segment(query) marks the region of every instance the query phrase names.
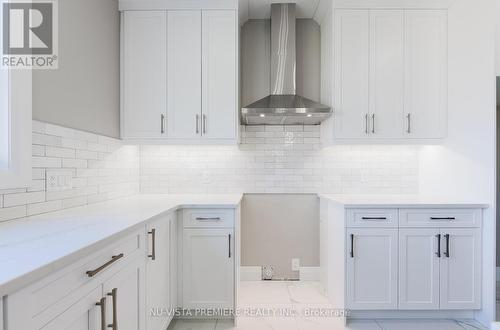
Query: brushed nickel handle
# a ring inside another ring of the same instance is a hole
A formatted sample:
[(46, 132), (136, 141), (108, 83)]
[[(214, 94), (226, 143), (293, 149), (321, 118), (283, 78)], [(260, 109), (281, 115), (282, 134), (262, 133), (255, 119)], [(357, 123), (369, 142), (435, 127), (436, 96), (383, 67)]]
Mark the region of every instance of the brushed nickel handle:
[(447, 220), (452, 221), (457, 219), (454, 217), (430, 217), (431, 220)]
[(374, 135), (375, 131), (375, 114), (372, 114), (372, 132)]
[(103, 270), (109, 266), (123, 257), (124, 255), (122, 252), (121, 254), (113, 256), (112, 256), (111, 260), (110, 260), (101, 266), (93, 270), (87, 271), (86, 274), (88, 277), (92, 277), (96, 275)]
[(112, 329), (113, 330), (118, 330), (117, 317), (117, 288), (113, 288), (111, 292), (106, 295), (112, 297), (113, 319), (112, 324), (108, 324), (108, 326), (107, 327)]
[(101, 300), (94, 305), (101, 307), (100, 308), (101, 314), (100, 312), (101, 318), (101, 330), (106, 330), (106, 298), (104, 297), (100, 299)]
[(213, 218), (207, 217), (196, 217), (196, 220), (199, 221), (221, 221), (221, 218), (219, 217), (211, 217)]
[(196, 134), (199, 134), (199, 116), (197, 113), (196, 118)]
[(203, 130), (203, 134), (206, 134), (207, 129), (206, 131), (207, 116), (204, 113), (203, 116), (203, 124), (202, 122)]
[(228, 246), (229, 250), (228, 248), (229, 254), (228, 252), (228, 256), (230, 259), (232, 255), (231, 250), (231, 234), (228, 234)]
[(365, 134), (368, 134), (369, 133), (368, 122), (368, 116), (370, 115), (366, 114), (365, 115)]
[(441, 258), (441, 234), (437, 234), (436, 236), (437, 240), (437, 252), (435, 253), (438, 258)]
[(354, 234), (350, 234), (350, 257), (353, 258), (354, 258)]
[(151, 254), (147, 256), (153, 260), (157, 259), (156, 258), (156, 244), (155, 239), (156, 235), (156, 231), (157, 230), (153, 229), (147, 233), (152, 236), (152, 254)]
[(410, 134), (411, 134), (411, 113), (408, 113), (407, 116), (407, 133)]
[(161, 114), (161, 134), (164, 134), (165, 132), (165, 115), (163, 114)]
[(362, 217), (362, 220), (387, 220), (387, 217)]

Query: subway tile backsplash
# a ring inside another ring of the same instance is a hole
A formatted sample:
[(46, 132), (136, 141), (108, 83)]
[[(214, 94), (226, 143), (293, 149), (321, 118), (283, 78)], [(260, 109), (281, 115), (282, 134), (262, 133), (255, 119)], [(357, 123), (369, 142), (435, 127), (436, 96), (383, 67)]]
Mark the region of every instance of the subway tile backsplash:
[[(32, 185), (28, 188), (0, 190), (0, 221), (4, 221), (93, 203), (139, 193), (139, 148), (135, 146), (123, 146), (120, 140), (46, 123), (33, 121), (32, 156)], [(57, 174), (67, 175), (71, 177), (71, 185), (66, 190), (54, 191), (47, 189), (47, 172)]]
[[(103, 201), (140, 193), (333, 193), (360, 194), (418, 194), (418, 146), (389, 146), (343, 145), (321, 148), (319, 126), (252, 126), (242, 127), (242, 144), (235, 146), (124, 146), (120, 140), (33, 120), (33, 165), (32, 185), (28, 188), (0, 190), (0, 222), (4, 221)], [(71, 175), (71, 186), (64, 190), (47, 189), (47, 172)]]
[(226, 193), (235, 192), (258, 193), (326, 193), (364, 194), (416, 194), (418, 190), (418, 146), (386, 145), (373, 146), (361, 145), (344, 145), (322, 148), (320, 142), (320, 126), (247, 126), (242, 128), (242, 144), (238, 146), (142, 146), (140, 151), (141, 167), (141, 192), (146, 193)]

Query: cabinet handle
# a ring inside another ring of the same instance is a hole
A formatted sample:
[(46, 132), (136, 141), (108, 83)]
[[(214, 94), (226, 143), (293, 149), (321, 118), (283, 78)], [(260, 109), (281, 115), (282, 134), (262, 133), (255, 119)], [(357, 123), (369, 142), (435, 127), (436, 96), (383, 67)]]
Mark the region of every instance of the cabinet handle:
[(411, 132), (411, 113), (408, 113), (407, 116), (407, 133), (410, 134)]
[(441, 234), (437, 234), (436, 236), (437, 240), (437, 252), (435, 253), (438, 258), (441, 258)]
[(155, 260), (156, 256), (156, 243), (155, 241), (156, 231), (157, 230), (153, 229), (147, 233), (152, 236), (152, 254), (151, 254), (147, 256), (153, 260)]
[(430, 217), (431, 220), (448, 220), (452, 221), (457, 219), (454, 217)]
[(374, 135), (375, 131), (375, 114), (372, 114), (372, 132)]
[(448, 259), (450, 256), (450, 248), (449, 244), (450, 240), (450, 235), (448, 234), (443, 235), (445, 236), (446, 244), (446, 252), (445, 250), (444, 254)]
[(365, 115), (365, 134), (368, 134), (369, 133), (368, 122), (368, 116), (370, 115), (366, 114)]
[(362, 220), (387, 220), (387, 218), (385, 217), (362, 217)]
[(101, 266), (95, 269), (96, 270), (87, 271), (86, 274), (88, 277), (92, 277), (94, 276), (115, 262), (123, 257), (124, 255), (122, 252), (121, 254), (113, 256), (112, 256), (111, 260), (110, 260)]
[(221, 218), (219, 217), (211, 217), (213, 218), (207, 217), (196, 217), (196, 220), (199, 221), (221, 221)]
[(117, 288), (113, 288), (111, 292), (106, 295), (112, 297), (113, 316), (113, 320), (112, 324), (108, 324), (108, 326), (107, 327), (112, 329), (113, 330), (118, 330), (117, 317)]
[(354, 234), (350, 234), (350, 240), (351, 238), (350, 245), (350, 257), (353, 258), (354, 258)]
[(163, 114), (161, 114), (161, 134), (164, 134), (165, 132), (165, 115)]
[(199, 116), (197, 113), (196, 118), (196, 134), (199, 134)]
[(101, 314), (100, 312), (101, 318), (101, 330), (106, 330), (106, 298), (102, 297), (99, 302), (95, 303), (97, 304), (95, 305), (100, 307)]
[(231, 252), (231, 234), (228, 234), (228, 244), (229, 250), (228, 248), (229, 253), (228, 255), (230, 259), (232, 255)]
[(202, 122), (203, 130), (203, 134), (206, 134), (206, 129), (207, 117), (204, 113), (203, 116), (203, 124)]

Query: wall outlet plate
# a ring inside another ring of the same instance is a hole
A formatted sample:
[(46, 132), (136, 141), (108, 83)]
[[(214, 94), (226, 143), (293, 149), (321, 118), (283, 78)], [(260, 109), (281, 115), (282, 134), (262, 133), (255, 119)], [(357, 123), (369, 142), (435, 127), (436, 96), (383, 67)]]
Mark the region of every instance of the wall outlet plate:
[(274, 266), (270, 265), (265, 265), (267, 266), (262, 266), (262, 280), (272, 280), (274, 276)]
[(73, 171), (69, 170), (48, 170), (46, 173), (46, 191), (48, 192), (59, 191), (63, 191), (72, 189), (73, 182), (72, 184), (73, 175)]
[(300, 269), (300, 259), (298, 258), (293, 258), (292, 261), (292, 271), (299, 271)]

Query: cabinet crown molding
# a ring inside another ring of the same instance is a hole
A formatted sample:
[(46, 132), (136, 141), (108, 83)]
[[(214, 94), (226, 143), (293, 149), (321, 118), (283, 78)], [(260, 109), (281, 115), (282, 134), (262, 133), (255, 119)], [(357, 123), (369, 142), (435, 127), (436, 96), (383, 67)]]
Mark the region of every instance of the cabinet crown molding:
[(221, 10), (225, 9), (230, 10), (238, 10), (238, 0), (209, 0), (211, 1), (203, 0), (119, 0), (119, 11), (138, 10), (217, 10)]

